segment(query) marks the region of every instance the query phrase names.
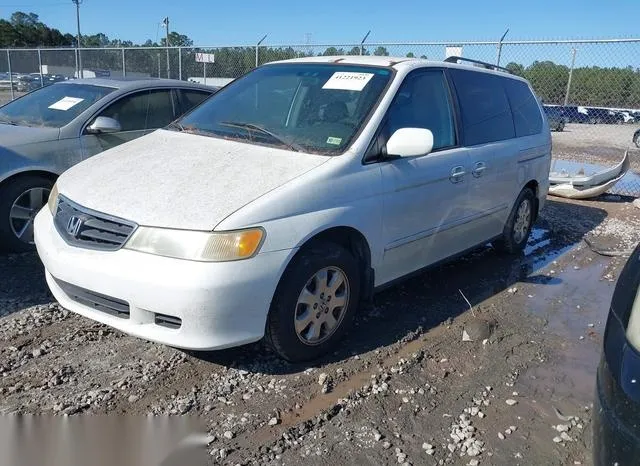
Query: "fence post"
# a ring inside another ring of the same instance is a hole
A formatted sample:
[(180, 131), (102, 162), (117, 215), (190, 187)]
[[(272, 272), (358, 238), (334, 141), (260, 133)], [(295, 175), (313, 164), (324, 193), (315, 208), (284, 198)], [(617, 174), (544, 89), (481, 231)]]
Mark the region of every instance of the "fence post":
[(369, 35), (371, 31), (369, 30), (362, 40), (360, 44), (360, 54), (362, 57), (364, 50), (363, 45)]
[(500, 66), (501, 53), (502, 49), (503, 41), (509, 31), (509, 29), (507, 29), (499, 41), (497, 55), (496, 65), (499, 66)]
[(9, 49), (6, 50), (7, 54), (7, 57), (8, 69), (10, 85), (11, 93), (11, 100), (14, 100), (14, 96), (13, 79), (11, 67), (11, 62), (10, 53)]
[(255, 56), (255, 67), (258, 67), (259, 65), (259, 50), (260, 44), (264, 41), (267, 36), (267, 34), (265, 34), (258, 42), (256, 45)]
[(75, 52), (75, 60), (76, 74), (76, 78), (80, 78), (80, 73), (78, 55), (78, 50), (76, 47)]
[(179, 48), (178, 49), (178, 57), (179, 59), (178, 64), (178, 68), (179, 80), (182, 80), (182, 47), (181, 47)]
[(127, 76), (126, 75), (126, 70), (125, 53), (125, 49), (123, 46), (122, 51), (122, 69), (123, 77)]
[(37, 53), (38, 51), (38, 61), (39, 67), (40, 83), (41, 87), (44, 87), (43, 81), (42, 64), (41, 51), (38, 47)]

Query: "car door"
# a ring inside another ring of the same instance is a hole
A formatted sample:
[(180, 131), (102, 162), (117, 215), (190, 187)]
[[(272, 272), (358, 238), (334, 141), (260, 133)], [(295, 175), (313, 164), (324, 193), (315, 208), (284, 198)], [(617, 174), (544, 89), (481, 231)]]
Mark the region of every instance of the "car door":
[(512, 203), (517, 195), (514, 191), (517, 183), (518, 157), (519, 149), (514, 141), (516, 136), (512, 112), (502, 78), (496, 74), (458, 69), (452, 69), (451, 74), (460, 107), (463, 138), (465, 147), (469, 148), (469, 152), (471, 167), (469, 181), (469, 205), (470, 234), (479, 242), (493, 238), (502, 232)]
[(426, 128), (432, 131), (434, 138), (433, 152), (422, 156), (384, 160), (381, 164), (383, 187), (383, 235), (385, 249), (381, 267), (377, 271), (376, 283), (384, 283), (414, 271), (464, 249), (464, 241), (460, 241), (457, 236), (467, 214), (469, 177), (469, 160), (467, 150), (459, 146), (450, 88), (443, 69), (428, 68), (414, 71), (406, 77), (389, 109), (383, 128), (384, 137), (388, 139), (393, 132), (403, 127)]
[(100, 134), (88, 134), (85, 128), (81, 137), (84, 156), (89, 157), (98, 153), (147, 134), (172, 122), (176, 117), (176, 103), (172, 89), (147, 89), (128, 94), (112, 103), (87, 122), (88, 126), (97, 116), (103, 116), (115, 119), (120, 125), (122, 131)]

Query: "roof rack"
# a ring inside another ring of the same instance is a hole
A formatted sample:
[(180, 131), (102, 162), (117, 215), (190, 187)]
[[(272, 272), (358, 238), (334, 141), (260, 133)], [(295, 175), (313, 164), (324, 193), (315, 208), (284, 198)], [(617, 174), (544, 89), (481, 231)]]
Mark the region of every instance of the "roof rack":
[(481, 61), (457, 56), (450, 56), (445, 59), (444, 62), (454, 63), (458, 63), (458, 61), (463, 61), (477, 64), (487, 69), (497, 70), (509, 73), (509, 74), (513, 74), (509, 69), (496, 65)]

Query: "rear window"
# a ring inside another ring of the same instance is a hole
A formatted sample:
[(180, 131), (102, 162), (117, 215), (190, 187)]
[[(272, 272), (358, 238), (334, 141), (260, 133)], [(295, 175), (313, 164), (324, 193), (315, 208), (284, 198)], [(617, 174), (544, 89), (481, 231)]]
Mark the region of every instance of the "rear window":
[(456, 69), (450, 69), (460, 104), (465, 145), (471, 146), (514, 138), (516, 134), (510, 106), (501, 78), (493, 74)]
[[(522, 81), (506, 78), (502, 78), (511, 108), (517, 137), (520, 137), (538, 134), (542, 131), (542, 119), (538, 104), (528, 85)], [(551, 114), (556, 115), (558, 111), (552, 107)]]

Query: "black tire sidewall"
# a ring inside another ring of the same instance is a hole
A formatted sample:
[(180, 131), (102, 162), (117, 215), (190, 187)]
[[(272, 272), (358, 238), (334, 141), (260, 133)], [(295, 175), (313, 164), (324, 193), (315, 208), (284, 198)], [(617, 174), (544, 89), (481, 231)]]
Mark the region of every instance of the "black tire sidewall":
[[(533, 226), (535, 215), (536, 203), (535, 196), (531, 189), (525, 187), (520, 193), (515, 202), (507, 222), (502, 236), (496, 243), (497, 249), (503, 252), (513, 254), (522, 251), (525, 247)], [(531, 215), (526, 235), (520, 243), (516, 242), (514, 238), (514, 228), (518, 209), (525, 199), (529, 200), (531, 208)]]
[(10, 180), (0, 187), (0, 249), (7, 252), (22, 252), (31, 251), (35, 249), (34, 245), (25, 243), (18, 239), (13, 232), (11, 228), (9, 216), (11, 208), (13, 204), (21, 194), (30, 189), (40, 187), (51, 190), (54, 181), (44, 176), (38, 175), (24, 175), (12, 180)]
[[(289, 264), (278, 285), (269, 312), (266, 332), (267, 340), (274, 350), (283, 358), (291, 362), (296, 362), (314, 359), (331, 350), (348, 329), (359, 306), (361, 279), (357, 262), (347, 250), (337, 244), (321, 243), (301, 250)], [(345, 273), (349, 282), (350, 292), (349, 302), (344, 316), (338, 328), (328, 340), (318, 345), (306, 345), (298, 338), (294, 323), (294, 315), (299, 294), (308, 281), (317, 271), (330, 266), (338, 267)]]

